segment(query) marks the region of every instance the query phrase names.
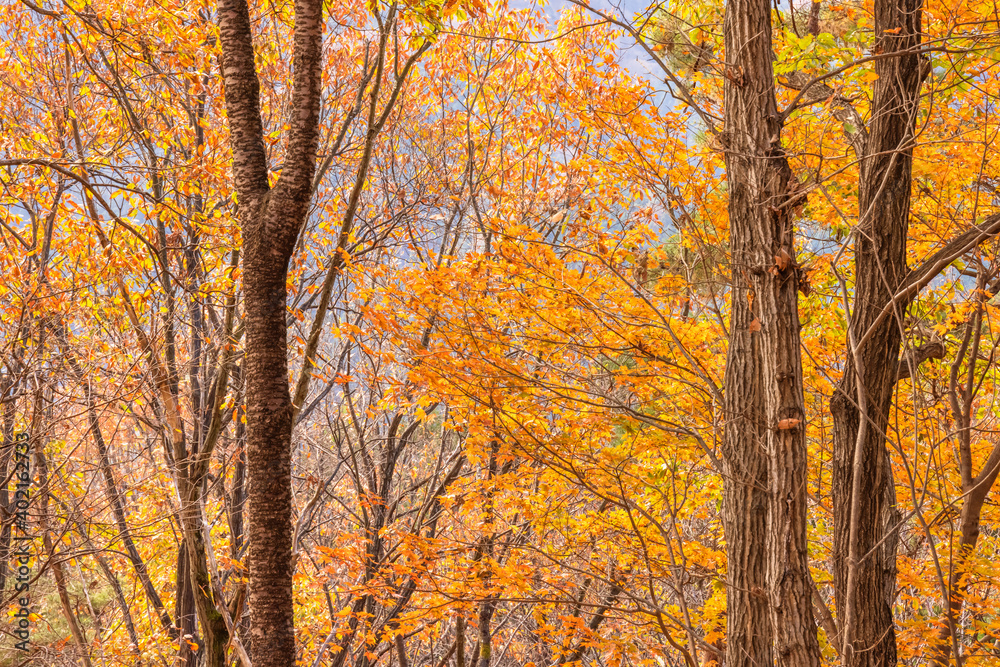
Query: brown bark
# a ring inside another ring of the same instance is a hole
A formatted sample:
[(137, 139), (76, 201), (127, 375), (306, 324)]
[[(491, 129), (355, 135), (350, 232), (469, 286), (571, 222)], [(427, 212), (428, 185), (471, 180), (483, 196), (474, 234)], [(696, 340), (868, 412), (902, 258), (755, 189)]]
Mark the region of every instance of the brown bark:
[(404, 636), (397, 634), (394, 639), (399, 667), (410, 667), (410, 664), (406, 654), (405, 641)]
[(499, 450), (499, 441), (492, 440), (486, 473), (486, 496), (485, 519), (483, 527), (484, 534), (476, 548), (472, 561), (481, 569), (478, 576), (485, 596), (481, 602), (478, 615), (479, 649), (478, 662), (473, 661), (474, 667), (490, 667), (492, 659), (492, 619), (497, 606), (497, 596), (487, 592), (492, 584), (492, 562), (494, 558), (494, 485), (498, 470), (497, 457)]
[(465, 639), (466, 625), (465, 618), (460, 614), (456, 622), (456, 667), (466, 667), (465, 652)]
[(247, 533), (249, 544), (249, 600), (251, 645), (255, 667), (288, 667), (296, 663), (292, 589), (291, 402), (288, 383), (286, 307), (286, 273), (296, 240), (307, 214), (316, 164), (320, 105), (322, 9), (320, 0), (295, 0), (292, 96), (287, 147), (281, 176), (272, 190), (269, 184), (249, 10), (246, 0), (219, 0), (218, 11), (222, 52), (221, 62), (233, 155), (233, 170), (244, 241), (243, 254), (246, 320), (247, 467), (249, 482)]
[(776, 103), (771, 44), (771, 4), (766, 0), (732, 0), (726, 6), (725, 27), (726, 70), (724, 143), (729, 197), (730, 241), (733, 289), (729, 356), (726, 369), (725, 498), (723, 517), (728, 557), (727, 666), (779, 664), (800, 667), (820, 664), (817, 631), (813, 616), (806, 533), (806, 476), (805, 421), (797, 306), (799, 270), (795, 262), (790, 186), (795, 184), (781, 142), (781, 120)]
[(182, 665), (192, 664), (193, 652), (192, 645), (196, 646), (200, 644), (200, 640), (197, 636), (197, 621), (194, 598), (189, 571), (187, 550), (183, 538), (178, 548), (175, 575), (175, 619), (180, 632), (180, 640), (178, 650), (178, 658)]
[(897, 664), (891, 605), (895, 594), (895, 525), (898, 521), (886, 435), (888, 416), (896, 380), (901, 338), (899, 321), (906, 302), (897, 303), (890, 317), (880, 315), (907, 277), (906, 250), (911, 181), (912, 144), (921, 78), (921, 57), (915, 52), (920, 43), (921, 0), (875, 0), (875, 53), (899, 52), (898, 57), (875, 60), (876, 79), (866, 150), (861, 162), (859, 222), (854, 236), (855, 290), (849, 324), (851, 333), (845, 372), (830, 405), (834, 420), (834, 458), (832, 490), (834, 505), (834, 577), (843, 644), (842, 659), (845, 665), (869, 666)]
[(821, 2), (818, 0), (812, 0), (810, 8), (808, 23), (807, 27), (809, 34), (816, 35), (820, 34), (820, 18)]

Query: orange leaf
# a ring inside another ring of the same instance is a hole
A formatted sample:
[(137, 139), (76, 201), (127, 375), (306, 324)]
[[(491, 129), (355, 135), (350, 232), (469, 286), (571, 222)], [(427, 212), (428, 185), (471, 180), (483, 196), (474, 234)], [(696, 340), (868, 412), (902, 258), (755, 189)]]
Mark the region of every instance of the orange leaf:
[(775, 261), (778, 271), (781, 272), (785, 271), (791, 263), (791, 256), (783, 247), (775, 256)]

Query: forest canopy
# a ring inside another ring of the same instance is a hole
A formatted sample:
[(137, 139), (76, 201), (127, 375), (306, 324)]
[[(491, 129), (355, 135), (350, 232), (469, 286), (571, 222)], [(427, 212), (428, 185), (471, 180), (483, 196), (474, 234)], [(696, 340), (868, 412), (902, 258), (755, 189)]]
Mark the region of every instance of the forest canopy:
[(10, 0), (0, 3), (0, 540), (0, 665), (251, 667), (792, 667), (987, 666), (1000, 664), (1000, 397), (996, 353), (1000, 342), (1000, 167), (993, 158), (1000, 125), (1000, 9), (982, 0), (721, 0), (509, 2), (502, 0), (156, 0)]

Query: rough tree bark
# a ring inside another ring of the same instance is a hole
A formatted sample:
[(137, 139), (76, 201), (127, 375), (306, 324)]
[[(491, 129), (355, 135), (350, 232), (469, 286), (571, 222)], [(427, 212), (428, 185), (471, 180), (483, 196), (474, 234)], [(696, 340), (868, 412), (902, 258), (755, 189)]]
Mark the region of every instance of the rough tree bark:
[(247, 466), (249, 485), (248, 536), (250, 635), (255, 667), (289, 667), (295, 664), (292, 585), (291, 406), (287, 366), (286, 279), (289, 260), (308, 211), (318, 148), (322, 54), (322, 2), (318, 0), (295, 0), (292, 95), (287, 146), (281, 175), (273, 189), (269, 183), (249, 9), (246, 0), (219, 0), (218, 11), (222, 52), (221, 62), (233, 155), (233, 171), (244, 243), (243, 256), (246, 322), (245, 386), (247, 405)]
[(855, 289), (850, 317), (851, 335), (845, 372), (831, 401), (834, 429), (833, 499), (834, 511), (834, 579), (843, 646), (843, 665), (871, 666), (896, 665), (896, 648), (891, 606), (895, 591), (896, 540), (891, 537), (898, 519), (885, 432), (894, 388), (901, 341), (900, 318), (906, 302), (897, 303), (889, 317), (881, 315), (907, 277), (906, 250), (911, 183), (912, 143), (922, 74), (919, 54), (922, 0), (874, 0), (875, 54), (899, 54), (874, 61), (876, 74), (867, 143), (861, 163), (859, 187), (859, 222), (854, 234)]
[(727, 666), (758, 665), (818, 666), (820, 656), (812, 605), (806, 531), (806, 472), (805, 421), (797, 303), (799, 269), (795, 262), (793, 218), (795, 183), (781, 141), (782, 120), (777, 108), (772, 61), (771, 3), (767, 0), (730, 0), (725, 9), (725, 121), (723, 137), (729, 195), (728, 204), (733, 285), (729, 356), (725, 376), (726, 425), (724, 458), (726, 486), (723, 517), (728, 557)]

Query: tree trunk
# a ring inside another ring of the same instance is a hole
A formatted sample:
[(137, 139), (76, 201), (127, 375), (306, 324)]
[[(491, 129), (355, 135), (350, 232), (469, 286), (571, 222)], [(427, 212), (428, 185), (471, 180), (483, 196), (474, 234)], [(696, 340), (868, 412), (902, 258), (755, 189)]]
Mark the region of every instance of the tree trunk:
[(177, 626), (180, 631), (180, 639), (178, 653), (179, 662), (185, 665), (190, 664), (194, 653), (189, 642), (200, 643), (196, 636), (197, 628), (194, 595), (191, 584), (186, 547), (183, 537), (177, 553), (175, 576), (175, 617)]
[(255, 667), (290, 667), (296, 663), (292, 588), (291, 401), (288, 382), (286, 304), (286, 273), (296, 240), (308, 212), (317, 155), (322, 64), (322, 3), (318, 0), (295, 0), (292, 96), (287, 147), (281, 176), (272, 190), (269, 184), (249, 10), (246, 0), (218, 0), (218, 16), (222, 49), (221, 61), (233, 156), (233, 169), (244, 242), (243, 254), (246, 324), (245, 388), (247, 403), (247, 467), (249, 486), (248, 516), (250, 641)]
[(188, 496), (181, 496), (180, 519), (183, 531), (189, 579), (201, 632), (200, 652), (204, 657), (206, 667), (226, 667), (226, 650), (231, 636), (219, 607), (225, 603), (218, 595), (218, 583), (212, 580), (207, 554), (209, 548), (203, 508), (204, 502), (201, 492), (201, 479), (189, 485)]
[(909, 50), (894, 57), (875, 60), (874, 67), (879, 79), (875, 81), (868, 142), (862, 158), (859, 189), (859, 220), (854, 239), (855, 291), (850, 319), (851, 339), (845, 372), (830, 403), (834, 422), (834, 459), (832, 487), (834, 510), (834, 578), (843, 645), (843, 665), (896, 665), (895, 637), (891, 607), (895, 593), (896, 540), (892, 535), (898, 521), (891, 465), (886, 444), (886, 428), (896, 380), (896, 365), (901, 343), (900, 322), (906, 303), (899, 303), (890, 317), (879, 317), (907, 275), (906, 248), (911, 182), (912, 143), (921, 79), (921, 57), (914, 51), (920, 44), (921, 0), (876, 0), (874, 8), (876, 42), (874, 52), (885, 54)]
[(465, 618), (460, 613), (456, 621), (456, 667), (466, 667), (465, 654), (465, 641), (466, 625)]
[(725, 377), (726, 423), (724, 459), (726, 486), (723, 516), (728, 558), (727, 663), (730, 667), (775, 664), (803, 667), (820, 665), (817, 629), (813, 618), (806, 531), (806, 474), (805, 421), (797, 305), (799, 270), (795, 262), (792, 213), (795, 204), (788, 190), (793, 179), (780, 138), (782, 121), (777, 109), (772, 65), (771, 8), (769, 0), (733, 0), (727, 4), (725, 19), (725, 148), (733, 287), (729, 354)]
[(812, 0), (810, 8), (807, 30), (808, 29), (809, 34), (816, 36), (820, 33), (820, 16), (821, 4), (820, 0)]
[(243, 554), (244, 538), (244, 514), (246, 499), (246, 460), (245, 451), (246, 433), (243, 421), (244, 414), (241, 405), (242, 401), (237, 399), (237, 406), (235, 418), (236, 424), (236, 441), (237, 453), (235, 459), (233, 481), (233, 488), (231, 494), (231, 557), (235, 559), (241, 559)]
[(498, 470), (497, 458), (499, 451), (499, 441), (494, 439), (491, 443), (486, 475), (485, 519), (482, 530), (483, 534), (476, 549), (473, 561), (480, 569), (478, 577), (481, 583), (483, 596), (478, 614), (479, 648), (479, 658), (474, 667), (490, 667), (493, 654), (492, 637), (493, 631), (491, 625), (497, 605), (497, 596), (488, 591), (492, 584), (492, 563), (494, 559), (494, 538), (495, 522), (494, 509), (495, 481)]

